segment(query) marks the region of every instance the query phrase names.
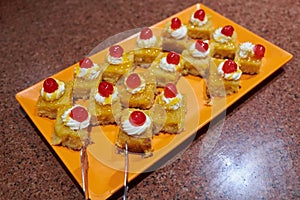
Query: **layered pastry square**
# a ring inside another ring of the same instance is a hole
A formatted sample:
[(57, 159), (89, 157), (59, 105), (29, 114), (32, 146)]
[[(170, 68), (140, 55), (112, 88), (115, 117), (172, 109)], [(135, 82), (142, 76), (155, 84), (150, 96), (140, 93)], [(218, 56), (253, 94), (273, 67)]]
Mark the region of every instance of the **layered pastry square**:
[(105, 81), (101, 81), (100, 83), (99, 81), (98, 87), (91, 91), (91, 93), (89, 101), (89, 106), (88, 108), (91, 115), (91, 125), (95, 126), (99, 125), (103, 125), (114, 124), (119, 120), (119, 115), (121, 111), (121, 106), (120, 99), (117, 87), (112, 85), (111, 83)]
[(74, 150), (80, 150), (88, 139), (88, 130), (90, 123), (90, 115), (85, 107), (78, 105), (70, 105), (62, 108), (58, 110), (57, 116), (54, 128), (54, 133), (52, 137), (52, 145), (59, 145), (67, 147)]
[(170, 22), (169, 20), (165, 25), (162, 31), (162, 47), (163, 51), (172, 51), (176, 52), (180, 54), (186, 48), (186, 44), (188, 40), (187, 29), (186, 25), (182, 24), (180, 19), (176, 17), (174, 18), (172, 18)]
[(229, 25), (225, 25), (227, 26), (217, 28), (212, 34), (212, 36), (210, 42), (211, 51), (211, 55), (213, 58), (222, 59), (234, 59), (237, 48), (238, 43), (237, 42), (237, 34), (233, 26)]
[(190, 37), (193, 39), (210, 40), (211, 35), (213, 30), (212, 21), (212, 16), (208, 14), (207, 15), (203, 9), (198, 9), (192, 14), (189, 21), (187, 25), (188, 33), (187, 33), (189, 37)]
[(72, 99), (73, 81), (65, 82), (59, 80), (54, 78), (46, 78), (48, 79), (44, 80), (43, 85), (40, 91), (40, 95), (37, 102), (37, 112), (40, 117), (47, 117), (51, 119), (55, 119), (57, 114), (58, 109), (64, 107), (64, 106), (72, 104)]
[(82, 59), (79, 63), (79, 65), (76, 65), (74, 69), (74, 74), (75, 72), (74, 79), (73, 98), (78, 99), (88, 99), (91, 89), (95, 87), (101, 74), (101, 70), (103, 70), (103, 67), (93, 62), (90, 58), (87, 57)]
[(134, 64), (144, 68), (148, 68), (153, 61), (159, 54), (162, 50), (162, 47), (161, 38), (153, 34), (153, 30), (147, 27), (142, 29), (140, 33), (138, 34), (136, 44), (137, 45), (134, 51)]
[(185, 120), (185, 116), (187, 111), (187, 98), (185, 94), (181, 94), (177, 89), (175, 84), (171, 83), (169, 83), (165, 85), (164, 90), (160, 93), (162, 94), (158, 95), (156, 104), (155, 106), (157, 110), (158, 108), (163, 109), (164, 113), (165, 114), (161, 114), (161, 109), (159, 112), (155, 112), (153, 117), (154, 121), (154, 133), (162, 132), (172, 134), (177, 134), (183, 131), (184, 129)]
[(232, 60), (223, 60), (225, 61), (217, 60), (213, 60), (215, 61), (211, 61), (208, 75), (206, 79), (207, 89), (206, 93), (207, 93), (208, 98), (217, 97), (221, 97), (235, 93), (239, 91), (240, 85), (240, 78), (242, 74), (242, 71), (240, 70), (238, 65)]
[(149, 72), (155, 75), (156, 77), (157, 83), (157, 87), (164, 87), (168, 82), (177, 83), (178, 79), (181, 77), (184, 66), (184, 61), (179, 54), (178, 54), (174, 52), (164, 52), (159, 54), (155, 60), (154, 60), (149, 68)]
[(120, 128), (117, 136), (116, 143), (116, 147), (120, 150), (124, 150), (127, 143), (129, 153), (130, 152), (135, 153), (140, 153), (147, 157), (152, 155), (153, 148), (152, 143), (153, 132), (152, 131), (153, 123), (148, 110), (130, 109), (126, 109), (121, 112)]
[(205, 40), (206, 41), (199, 40), (194, 41), (190, 42), (188, 49), (184, 50), (182, 54), (182, 56), (185, 60), (184, 64), (184, 68), (185, 74), (189, 74), (191, 75), (205, 77), (210, 63), (211, 58), (210, 55), (209, 41)]
[(109, 48), (109, 52), (107, 56), (107, 64), (105, 69), (103, 73), (102, 74), (102, 80), (109, 82), (115, 85), (120, 78), (125, 74), (131, 71), (133, 71), (134, 68), (133, 63), (134, 59), (134, 55), (132, 51), (126, 52), (124, 52), (123, 48), (119, 45), (114, 45)]
[(259, 44), (255, 44), (255, 45), (250, 42), (244, 42), (240, 44), (239, 45), (236, 54), (235, 61), (240, 67), (243, 73), (250, 74), (258, 74), (260, 71), (262, 63), (262, 60), (264, 56), (265, 52), (265, 48), (263, 45)]
[(129, 73), (121, 79), (121, 80), (118, 84), (118, 88), (120, 100), (122, 104), (123, 108), (138, 108), (143, 110), (150, 109), (154, 103), (155, 98), (156, 94), (156, 78), (154, 74), (153, 73), (145, 72), (131, 72), (133, 73)]

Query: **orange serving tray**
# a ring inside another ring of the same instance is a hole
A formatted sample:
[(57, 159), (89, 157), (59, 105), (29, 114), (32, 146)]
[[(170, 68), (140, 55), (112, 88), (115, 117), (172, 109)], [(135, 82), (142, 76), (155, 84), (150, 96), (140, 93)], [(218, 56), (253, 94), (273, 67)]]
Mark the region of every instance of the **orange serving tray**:
[[(292, 58), (291, 54), (249, 31), (205, 6), (201, 5), (201, 8), (205, 10), (207, 14), (212, 15), (214, 28), (230, 24), (234, 27), (237, 33), (239, 42), (249, 41), (253, 43), (260, 43), (266, 47), (265, 57), (263, 61), (261, 73), (251, 76), (243, 75), (241, 79), (241, 88), (238, 93), (222, 98), (217, 99), (213, 106), (206, 106), (204, 100), (203, 94), (204, 82), (200, 77), (187, 76), (181, 77), (177, 85), (179, 91), (187, 95), (188, 99), (188, 104), (185, 127), (185, 131), (177, 135), (161, 134), (153, 137), (153, 143), (154, 149), (153, 156), (148, 158), (143, 158), (139, 155), (130, 154), (129, 159), (129, 182), (143, 172), (155, 170), (164, 161), (168, 160), (173, 152), (184, 143), (192, 139), (197, 131), (226, 109), (277, 70)], [(89, 185), (89, 193), (91, 199), (104, 199), (109, 197), (123, 186), (123, 177), (124, 163), (125, 159), (123, 155), (116, 153), (114, 145), (118, 127), (113, 125), (93, 127), (91, 135), (94, 143), (88, 147), (89, 161)], [(34, 85), (16, 94), (16, 98), (26, 112), (50, 145), (55, 121), (46, 118), (42, 118), (37, 115), (37, 111), (36, 104), (43, 81), (40, 81)], [(82, 185), (81, 176), (80, 157), (79, 152), (70, 150), (66, 148), (58, 146), (51, 146), (80, 185)], [(184, 23), (188, 21), (192, 13), (200, 7), (200, 4), (196, 4), (152, 26), (153, 29), (157, 28), (161, 29), (165, 23), (175, 16), (180, 18)], [(73, 69), (77, 63), (52, 76), (62, 80), (69, 80), (73, 79)], [(135, 48), (136, 34), (118, 43), (128, 50)], [(107, 52), (107, 48), (91, 56), (93, 61), (97, 63), (102, 62)]]

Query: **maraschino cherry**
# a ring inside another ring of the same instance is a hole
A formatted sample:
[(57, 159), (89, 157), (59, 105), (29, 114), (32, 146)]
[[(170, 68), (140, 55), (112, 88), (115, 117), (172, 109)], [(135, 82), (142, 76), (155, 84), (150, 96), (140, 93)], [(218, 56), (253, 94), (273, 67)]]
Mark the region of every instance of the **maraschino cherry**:
[(93, 65), (93, 63), (90, 59), (86, 57), (87, 58), (83, 58), (79, 63), (80, 67), (83, 68), (91, 68)]
[(231, 73), (236, 71), (237, 69), (237, 64), (232, 60), (229, 59), (225, 61), (223, 66), (222, 69), (224, 72), (225, 73)]
[(164, 88), (164, 96), (167, 98), (172, 98), (176, 97), (178, 93), (177, 90), (176, 85), (172, 83), (167, 83)]
[(229, 37), (231, 37), (233, 35), (234, 29), (231, 25), (227, 25), (223, 27), (221, 31), (221, 33)]
[(174, 31), (175, 30), (181, 27), (181, 20), (177, 17), (173, 18), (172, 17), (171, 23), (171, 27)]
[(173, 52), (169, 52), (167, 55), (166, 60), (168, 64), (171, 64), (178, 65), (180, 61), (180, 55), (176, 54), (178, 53)]
[(198, 51), (202, 52), (206, 52), (207, 51), (209, 47), (208, 43), (204, 42), (201, 40), (197, 40), (195, 47)]
[(109, 48), (109, 52), (110, 56), (118, 58), (122, 57), (124, 51), (122, 47), (119, 45), (114, 45)]
[(256, 44), (253, 49), (254, 53), (256, 57), (261, 59), (262, 58), (264, 57), (265, 51), (265, 47), (264, 46), (260, 44)]
[(134, 111), (130, 114), (129, 120), (132, 125), (137, 126), (141, 126), (145, 123), (146, 119), (146, 115), (141, 111), (136, 111), (138, 110)]
[(133, 73), (129, 75), (126, 80), (126, 84), (129, 88), (134, 89), (140, 86), (141, 82), (141, 80), (138, 74), (137, 73)]
[(52, 93), (58, 89), (58, 84), (55, 79), (51, 78), (47, 78), (44, 82), (43, 85), (44, 91), (48, 93)]
[(140, 33), (140, 38), (144, 40), (150, 39), (153, 35), (153, 33), (151, 29), (147, 27), (145, 28), (143, 28)]
[(199, 19), (201, 21), (203, 21), (205, 17), (205, 11), (202, 9), (197, 10), (194, 14), (194, 18)]
[(88, 118), (88, 113), (86, 109), (80, 106), (77, 106), (71, 110), (70, 117), (75, 120), (79, 122), (82, 122)]
[(103, 81), (99, 84), (98, 89), (98, 91), (101, 96), (105, 97), (109, 97), (109, 95), (113, 94), (114, 89), (112, 84), (108, 82), (104, 81)]

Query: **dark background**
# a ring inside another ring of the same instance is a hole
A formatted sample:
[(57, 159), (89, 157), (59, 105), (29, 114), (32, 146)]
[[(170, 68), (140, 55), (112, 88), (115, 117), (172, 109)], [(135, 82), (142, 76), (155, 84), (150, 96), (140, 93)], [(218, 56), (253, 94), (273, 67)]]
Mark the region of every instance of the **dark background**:
[(0, 160), (1, 199), (83, 199), (82, 191), (69, 175), (58, 159), (49, 148), (38, 131), (14, 98), (16, 93), (77, 62), (107, 37), (130, 29), (150, 26), (196, 3), (200, 2), (278, 46), (293, 54), (294, 58), (266, 81), (227, 111), (226, 120), (213, 126), (207, 134), (204, 129), (187, 150), (180, 154), (165, 167), (144, 176), (133, 183), (129, 192), (129, 199), (300, 199), (300, 193), (300, 127), (300, 102), (299, 97), (300, 55), (300, 17), (300, 2), (293, 0), (269, 0), (257, 1), (253, 0), (185, 1), (157, 0), (142, 1), (118, 0), (113, 1), (103, 0), (0, 0), (0, 46), (1, 70), (0, 77), (1, 149)]

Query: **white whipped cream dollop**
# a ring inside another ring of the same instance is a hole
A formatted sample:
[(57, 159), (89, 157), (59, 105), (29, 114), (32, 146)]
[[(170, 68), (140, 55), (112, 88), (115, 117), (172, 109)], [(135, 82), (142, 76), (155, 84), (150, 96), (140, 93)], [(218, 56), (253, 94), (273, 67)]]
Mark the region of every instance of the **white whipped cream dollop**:
[(44, 87), (41, 88), (40, 94), (44, 100), (45, 99), (47, 101), (51, 101), (59, 99), (64, 94), (65, 90), (65, 83), (62, 81), (60, 81), (56, 79), (54, 80), (56, 81), (58, 85), (58, 89), (55, 91), (51, 93), (49, 93), (45, 92)]
[(217, 29), (216, 29), (213, 34), (213, 36), (214, 40), (220, 43), (226, 43), (232, 40), (232, 37), (227, 36), (223, 34), (222, 34), (221, 30), (222, 32), (222, 27), (221, 27)]
[(179, 92), (176, 96), (176, 97), (171, 98), (167, 98), (164, 96), (164, 92), (161, 93), (162, 97), (161, 99), (165, 109), (172, 110), (176, 110), (181, 107), (182, 103), (182, 96)]
[(242, 72), (239, 67), (240, 66), (237, 66), (237, 70), (235, 72), (229, 73), (225, 73), (223, 70), (223, 66), (225, 62), (224, 60), (223, 62), (221, 62), (218, 66), (218, 72), (224, 79), (231, 80), (239, 80), (242, 74)]
[(161, 69), (162, 69), (169, 72), (175, 72), (176, 70), (176, 65), (174, 64), (169, 64), (166, 59), (166, 57), (163, 57), (160, 61), (160, 65), (159, 65)]
[(190, 21), (191, 23), (196, 26), (200, 27), (206, 24), (208, 20), (207, 16), (205, 14), (204, 20), (202, 21), (194, 17), (194, 13), (192, 16), (191, 14)]
[(137, 37), (137, 46), (140, 48), (149, 48), (155, 46), (157, 39), (155, 35), (152, 35), (152, 37), (148, 39), (142, 39), (139, 37)]
[[(208, 56), (210, 52), (210, 48), (209, 48), (204, 52), (202, 52), (196, 49), (196, 42), (194, 42), (190, 45), (189, 50), (189, 52), (193, 57), (198, 58), (204, 58)], [(208, 43), (208, 40), (203, 41), (206, 43)]]
[(240, 43), (240, 48), (238, 54), (241, 58), (246, 58), (254, 54), (253, 49), (255, 45), (250, 42), (245, 42), (241, 44)]
[(129, 135), (141, 135), (142, 133), (146, 131), (146, 129), (150, 127), (152, 122), (151, 121), (150, 117), (149, 116), (145, 114), (146, 118), (146, 119), (145, 123), (141, 126), (135, 126), (130, 123), (129, 119), (125, 120), (122, 124), (122, 129)]
[(170, 27), (168, 28), (168, 32), (170, 33), (172, 37), (176, 39), (180, 39), (184, 38), (187, 34), (187, 29), (185, 25), (182, 25), (181, 27), (175, 30), (174, 30)]
[(71, 110), (78, 106), (77, 104), (76, 106), (74, 106), (66, 111), (64, 113), (62, 116), (62, 120), (65, 125), (69, 127), (73, 130), (77, 130), (85, 128), (89, 126), (90, 122), (90, 118), (91, 118), (90, 114), (88, 114), (88, 118), (82, 122), (79, 122), (75, 120), (70, 117)]
[(115, 65), (122, 64), (124, 61), (123, 56), (120, 57), (116, 57), (110, 56), (108, 53), (107, 58), (108, 63)]
[(88, 68), (83, 68), (79, 67), (79, 70), (77, 76), (83, 78), (81, 77), (85, 77), (89, 80), (92, 80), (97, 78), (98, 77), (100, 73), (100, 69), (99, 65), (94, 63), (92, 67)]
[(118, 92), (116, 87), (114, 87), (114, 90), (113, 94), (112, 94), (107, 97), (103, 97), (98, 91), (95, 95), (95, 98), (96, 102), (100, 103), (98, 104), (107, 105), (111, 105), (113, 101), (117, 99), (118, 95)]

